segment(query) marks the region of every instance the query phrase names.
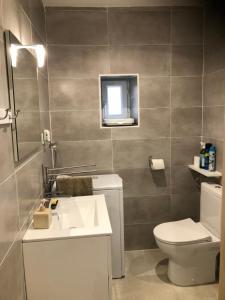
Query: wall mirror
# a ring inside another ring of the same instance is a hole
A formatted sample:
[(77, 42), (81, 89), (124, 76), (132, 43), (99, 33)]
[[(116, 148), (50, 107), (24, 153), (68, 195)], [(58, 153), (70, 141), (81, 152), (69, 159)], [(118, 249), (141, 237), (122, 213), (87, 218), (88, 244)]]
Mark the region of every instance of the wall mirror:
[(11, 127), (12, 129), (12, 136), (14, 151), (14, 159), (16, 163), (22, 162), (41, 148), (41, 131), (40, 116), (39, 99), (38, 76), (37, 60), (34, 51), (31, 49), (19, 49), (16, 54), (16, 64), (13, 60), (12, 49), (14, 45), (22, 46), (15, 36), (11, 32), (7, 31), (4, 33), (5, 37), (6, 54), (8, 79), (9, 99), (9, 107), (11, 110), (13, 118)]

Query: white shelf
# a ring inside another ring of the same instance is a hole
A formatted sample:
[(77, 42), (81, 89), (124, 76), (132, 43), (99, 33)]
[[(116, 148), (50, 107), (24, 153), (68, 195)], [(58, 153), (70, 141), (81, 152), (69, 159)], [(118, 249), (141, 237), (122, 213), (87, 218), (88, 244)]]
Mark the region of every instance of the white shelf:
[(207, 177), (221, 177), (222, 175), (222, 173), (218, 171), (210, 171), (202, 169), (193, 165), (189, 165), (189, 168)]

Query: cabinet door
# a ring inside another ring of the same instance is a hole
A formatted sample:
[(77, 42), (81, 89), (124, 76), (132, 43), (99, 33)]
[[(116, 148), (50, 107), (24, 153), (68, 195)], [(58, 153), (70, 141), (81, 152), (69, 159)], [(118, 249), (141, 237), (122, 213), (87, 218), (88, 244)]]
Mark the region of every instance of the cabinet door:
[(104, 194), (106, 202), (110, 220), (113, 234), (112, 235), (112, 250), (111, 248), (112, 254), (112, 274), (113, 278), (119, 278), (123, 276), (122, 272), (123, 260), (123, 241), (122, 243), (123, 235), (123, 230), (122, 226), (121, 221), (123, 217), (123, 211), (120, 210), (124, 208), (122, 207), (120, 201), (121, 201), (120, 196), (120, 191), (118, 190), (103, 190), (99, 191), (95, 191), (94, 194)]
[(111, 271), (109, 267), (109, 262), (111, 258), (109, 249), (110, 241), (110, 236), (102, 236), (98, 237), (76, 238), (26, 243), (23, 244), (26, 283), (27, 296), (27, 300), (111, 300), (111, 280), (110, 282)]

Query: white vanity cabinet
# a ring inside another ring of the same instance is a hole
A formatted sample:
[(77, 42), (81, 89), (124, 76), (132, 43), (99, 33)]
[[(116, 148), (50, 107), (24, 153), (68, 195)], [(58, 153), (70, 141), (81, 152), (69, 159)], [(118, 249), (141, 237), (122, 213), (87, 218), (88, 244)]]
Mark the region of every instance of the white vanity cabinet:
[[(112, 232), (105, 202), (103, 195), (60, 199), (62, 206), (66, 208), (68, 201), (67, 213), (70, 212), (68, 216), (60, 208), (60, 202), (58, 212), (59, 218), (56, 214), (49, 229), (36, 230), (30, 227), (26, 233), (23, 242), (25, 274), (27, 295), (27, 300), (111, 300), (111, 281), (112, 277), (111, 266), (111, 236)], [(75, 226), (71, 218), (72, 213), (79, 221), (79, 225)], [(65, 228), (64, 224), (65, 218), (68, 218), (68, 228)], [(85, 198), (87, 199), (87, 203), (84, 202)]]

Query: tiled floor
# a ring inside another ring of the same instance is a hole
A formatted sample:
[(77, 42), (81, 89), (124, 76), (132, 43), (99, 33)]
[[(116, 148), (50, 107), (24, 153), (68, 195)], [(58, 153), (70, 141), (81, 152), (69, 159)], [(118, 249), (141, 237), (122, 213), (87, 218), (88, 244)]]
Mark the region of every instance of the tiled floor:
[(160, 250), (152, 250), (130, 251), (125, 253), (126, 277), (122, 279), (113, 280), (113, 300), (202, 300), (216, 300), (218, 295), (218, 284), (214, 284), (191, 287), (179, 287), (170, 283), (167, 278), (167, 260)]

